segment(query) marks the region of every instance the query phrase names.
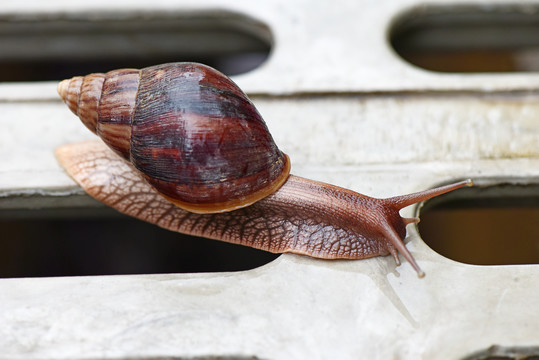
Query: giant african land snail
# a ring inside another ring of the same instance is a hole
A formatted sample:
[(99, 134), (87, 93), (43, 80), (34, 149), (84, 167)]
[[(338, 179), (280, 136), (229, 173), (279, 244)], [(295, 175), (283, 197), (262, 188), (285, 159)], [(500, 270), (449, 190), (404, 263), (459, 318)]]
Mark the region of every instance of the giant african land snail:
[(95, 141), (67, 145), (57, 150), (57, 157), (68, 172), (90, 195), (122, 212), (175, 231), (246, 245), (277, 253), (288, 252), (328, 259), (359, 259), (391, 254), (399, 265), (398, 251), (408, 260), (420, 276), (425, 275), (404, 245), (406, 225), (419, 220), (414, 218), (403, 218), (398, 214), (401, 208), (467, 185), (472, 181), (464, 181), (422, 192), (385, 199), (376, 199), (339, 187), (290, 175), (290, 160), (276, 146), (263, 120), (249, 99), (228, 77), (209, 67), (194, 63), (172, 63), (140, 69), (124, 69), (65, 80), (59, 84), (58, 91), (71, 110), (113, 150)]

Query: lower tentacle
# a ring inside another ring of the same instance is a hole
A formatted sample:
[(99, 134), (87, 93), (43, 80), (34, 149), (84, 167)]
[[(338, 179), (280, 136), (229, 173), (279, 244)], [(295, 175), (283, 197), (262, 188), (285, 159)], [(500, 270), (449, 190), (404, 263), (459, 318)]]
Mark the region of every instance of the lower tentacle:
[(387, 240), (389, 240), (392, 246), (388, 249), (395, 259), (397, 265), (400, 265), (400, 261), (396, 250), (401, 253), (412, 266), (417, 273), (420, 278), (424, 277), (425, 275), (424, 271), (421, 269), (395, 230), (388, 223), (384, 223), (381, 229), (383, 233)]

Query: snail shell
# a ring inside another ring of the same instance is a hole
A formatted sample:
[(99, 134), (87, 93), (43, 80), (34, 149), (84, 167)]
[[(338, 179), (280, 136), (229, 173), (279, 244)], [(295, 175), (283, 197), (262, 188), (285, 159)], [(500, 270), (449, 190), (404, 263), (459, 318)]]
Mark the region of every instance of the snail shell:
[(146, 181), (175, 205), (192, 212), (201, 213), (223, 212), (245, 207), (273, 193), (287, 180), (290, 170), (290, 159), (278, 149), (264, 121), (254, 106), (240, 88), (227, 77), (216, 70), (204, 65), (195, 63), (171, 63), (140, 69), (125, 69), (112, 71), (105, 74), (93, 74), (62, 81), (58, 87), (58, 92), (72, 111), (113, 150), (132, 163), (143, 175)]

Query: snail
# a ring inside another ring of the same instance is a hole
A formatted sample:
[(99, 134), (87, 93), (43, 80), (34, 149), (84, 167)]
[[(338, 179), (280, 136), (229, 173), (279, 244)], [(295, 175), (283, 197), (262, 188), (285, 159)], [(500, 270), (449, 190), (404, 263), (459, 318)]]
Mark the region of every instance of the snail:
[(85, 125), (102, 139), (65, 145), (57, 149), (56, 156), (66, 171), (88, 194), (121, 212), (175, 231), (249, 246), (276, 253), (288, 252), (326, 259), (360, 259), (391, 254), (399, 266), (399, 251), (421, 277), (425, 275), (403, 243), (407, 225), (420, 219), (400, 217), (399, 210), (410, 205), (471, 184), (471, 179), (416, 193), (384, 199), (372, 198), (347, 189), (289, 174), (291, 161), (276, 145), (263, 119), (243, 91), (230, 79), (213, 68), (197, 63), (170, 63), (140, 69), (123, 69), (64, 80), (58, 86), (59, 95)]

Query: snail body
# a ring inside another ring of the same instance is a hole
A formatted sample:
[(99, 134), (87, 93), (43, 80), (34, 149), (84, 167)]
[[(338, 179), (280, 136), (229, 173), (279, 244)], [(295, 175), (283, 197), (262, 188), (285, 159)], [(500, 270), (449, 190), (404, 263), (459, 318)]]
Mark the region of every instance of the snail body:
[(69, 174), (92, 196), (124, 213), (175, 231), (249, 246), (277, 253), (289, 252), (327, 259), (359, 259), (391, 254), (399, 265), (398, 251), (408, 260), (420, 276), (425, 275), (404, 245), (407, 224), (419, 221), (414, 218), (403, 218), (398, 214), (401, 208), (470, 184), (469, 180), (413, 194), (384, 199), (376, 199), (340, 187), (290, 175), (290, 160), (276, 146), (261, 116), (247, 97), (228, 77), (204, 65), (193, 63), (173, 63), (138, 70), (126, 69), (74, 78), (61, 82), (58, 89), (61, 96), (69, 107), (89, 129), (98, 134), (108, 147), (94, 141), (67, 145), (57, 150), (57, 157)]

